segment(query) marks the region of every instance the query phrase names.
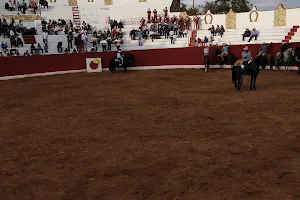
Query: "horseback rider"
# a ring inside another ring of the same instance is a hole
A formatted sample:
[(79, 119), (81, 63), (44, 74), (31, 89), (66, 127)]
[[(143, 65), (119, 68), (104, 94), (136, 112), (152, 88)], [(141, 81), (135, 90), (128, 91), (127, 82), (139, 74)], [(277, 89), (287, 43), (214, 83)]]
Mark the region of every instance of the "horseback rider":
[(245, 50), (242, 52), (243, 66), (244, 66), (243, 73), (245, 77), (247, 74), (247, 68), (248, 64), (252, 58), (251, 51), (250, 53), (249, 49), (247, 45), (246, 47), (242, 49)]
[(284, 53), (288, 48), (289, 44), (285, 42), (283, 42), (281, 46), (280, 57), (280, 62), (282, 62), (284, 57)]
[(272, 44), (272, 42), (269, 44), (268, 44), (264, 42), (260, 45), (262, 46), (260, 47), (258, 56), (262, 56), (261, 59), (261, 64), (264, 69), (267, 64), (267, 60), (266, 56), (268, 51), (268, 47)]
[(221, 56), (220, 54), (222, 61), (224, 61), (224, 56), (227, 56), (229, 52), (227, 51), (229, 51), (230, 43), (229, 44), (225, 43), (223, 43), (224, 47), (223, 45)]
[(124, 56), (121, 50), (122, 49), (119, 49), (117, 55), (117, 59), (119, 62), (119, 66), (122, 66), (123, 64), (123, 58)]
[(265, 56), (266, 55), (268, 51), (268, 47), (272, 44), (272, 42), (269, 44), (268, 44), (264, 42), (261, 44), (261, 46), (259, 50), (259, 54), (257, 55), (261, 56), (259, 55)]
[(203, 57), (203, 61), (204, 63), (204, 59), (206, 56), (210, 56), (209, 53), (209, 45), (210, 44), (206, 43), (204, 48), (203, 51), (203, 55), (202, 59)]

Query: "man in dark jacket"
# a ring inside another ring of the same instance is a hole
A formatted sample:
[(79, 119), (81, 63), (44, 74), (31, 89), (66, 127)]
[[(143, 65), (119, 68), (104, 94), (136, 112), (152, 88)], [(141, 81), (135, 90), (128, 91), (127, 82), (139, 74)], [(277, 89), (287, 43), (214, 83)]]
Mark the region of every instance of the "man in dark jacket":
[(251, 33), (251, 31), (247, 28), (245, 32), (243, 33), (245, 34), (242, 34), (243, 38), (243, 42), (244, 41), (246, 37), (250, 37)]

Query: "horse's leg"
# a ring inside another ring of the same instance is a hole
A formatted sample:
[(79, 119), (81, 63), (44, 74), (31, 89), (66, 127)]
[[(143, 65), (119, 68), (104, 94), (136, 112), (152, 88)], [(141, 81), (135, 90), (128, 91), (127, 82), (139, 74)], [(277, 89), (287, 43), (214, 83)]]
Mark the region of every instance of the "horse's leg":
[(257, 75), (255, 75), (254, 78), (253, 85), (253, 89), (256, 90), (256, 83)]
[(237, 76), (235, 72), (234, 68), (232, 68), (232, 81), (236, 89), (238, 87), (237, 82)]
[(250, 90), (252, 90), (252, 86), (254, 77), (255, 76), (251, 75), (250, 88)]

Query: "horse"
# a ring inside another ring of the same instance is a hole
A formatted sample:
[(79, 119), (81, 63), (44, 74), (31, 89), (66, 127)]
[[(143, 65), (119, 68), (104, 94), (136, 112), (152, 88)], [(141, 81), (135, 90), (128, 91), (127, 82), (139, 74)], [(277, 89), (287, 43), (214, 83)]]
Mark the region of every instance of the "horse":
[(243, 71), (241, 67), (241, 65), (235, 64), (234, 65), (232, 68), (232, 80), (234, 84), (234, 85), (238, 92), (240, 91), (243, 81)]
[[(285, 66), (285, 70), (286, 72), (289, 71), (288, 67), (291, 63), (293, 59), (294, 57), (295, 59), (295, 52), (293, 48), (288, 48), (283, 54), (283, 60), (281, 60), (281, 52), (279, 52), (272, 58), (276, 61), (274, 63), (277, 70), (278, 72), (280, 64), (283, 64), (281, 65)], [(272, 64), (270, 68), (273, 69), (273, 68)]]
[(236, 59), (234, 55), (229, 53), (228, 52), (227, 56), (224, 56), (224, 60), (222, 60), (221, 55), (222, 51), (220, 49), (216, 49), (216, 54), (220, 62), (220, 67), (223, 68), (223, 65), (227, 63), (231, 65), (231, 67), (233, 67), (235, 62), (236, 62)]
[[(259, 66), (261, 58), (261, 56), (258, 56), (254, 58), (254, 60), (249, 63), (247, 67), (246, 65), (244, 70), (245, 70), (247, 74), (251, 76), (250, 89), (251, 90), (256, 90), (256, 80), (260, 70), (259, 71)], [(240, 91), (243, 81), (243, 72), (241, 66), (243, 62), (240, 58), (238, 61), (234, 63), (234, 65), (232, 69), (232, 80), (234, 84), (234, 85), (237, 89), (237, 91)]]
[(127, 70), (127, 67), (131, 66), (132, 62), (134, 58), (134, 55), (130, 53), (128, 53), (124, 55), (123, 59), (123, 63), (120, 63), (119, 58), (118, 60), (116, 56), (115, 56), (110, 60), (109, 69), (113, 74), (115, 70), (116, 72), (116, 68), (119, 67), (123, 67), (124, 69), (124, 74)]
[(295, 59), (296, 60), (298, 67), (298, 74), (300, 74), (300, 46), (298, 47), (296, 47), (296, 51), (295, 54), (296, 52)]
[(205, 55), (203, 59), (204, 60), (205, 68), (205, 72), (207, 72), (209, 68), (211, 59), (211, 56), (209, 55)]

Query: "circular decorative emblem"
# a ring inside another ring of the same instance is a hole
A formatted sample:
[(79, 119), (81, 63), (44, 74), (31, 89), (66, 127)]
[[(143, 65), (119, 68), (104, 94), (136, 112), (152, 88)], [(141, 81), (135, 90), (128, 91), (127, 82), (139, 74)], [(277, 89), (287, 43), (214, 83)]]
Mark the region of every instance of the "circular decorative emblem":
[(94, 61), (91, 61), (90, 64), (90, 68), (94, 70), (96, 70), (98, 68), (98, 64), (95, 64)]
[[(249, 15), (250, 21), (250, 22), (257, 22), (259, 14), (258, 13), (256, 10), (252, 10)], [(255, 20), (253, 21), (253, 13), (255, 13)]]
[(213, 17), (212, 14), (208, 13), (209, 14), (206, 14), (204, 18), (205, 24), (208, 24), (207, 20), (207, 16), (211, 17), (210, 18), (209, 24), (212, 24)]

